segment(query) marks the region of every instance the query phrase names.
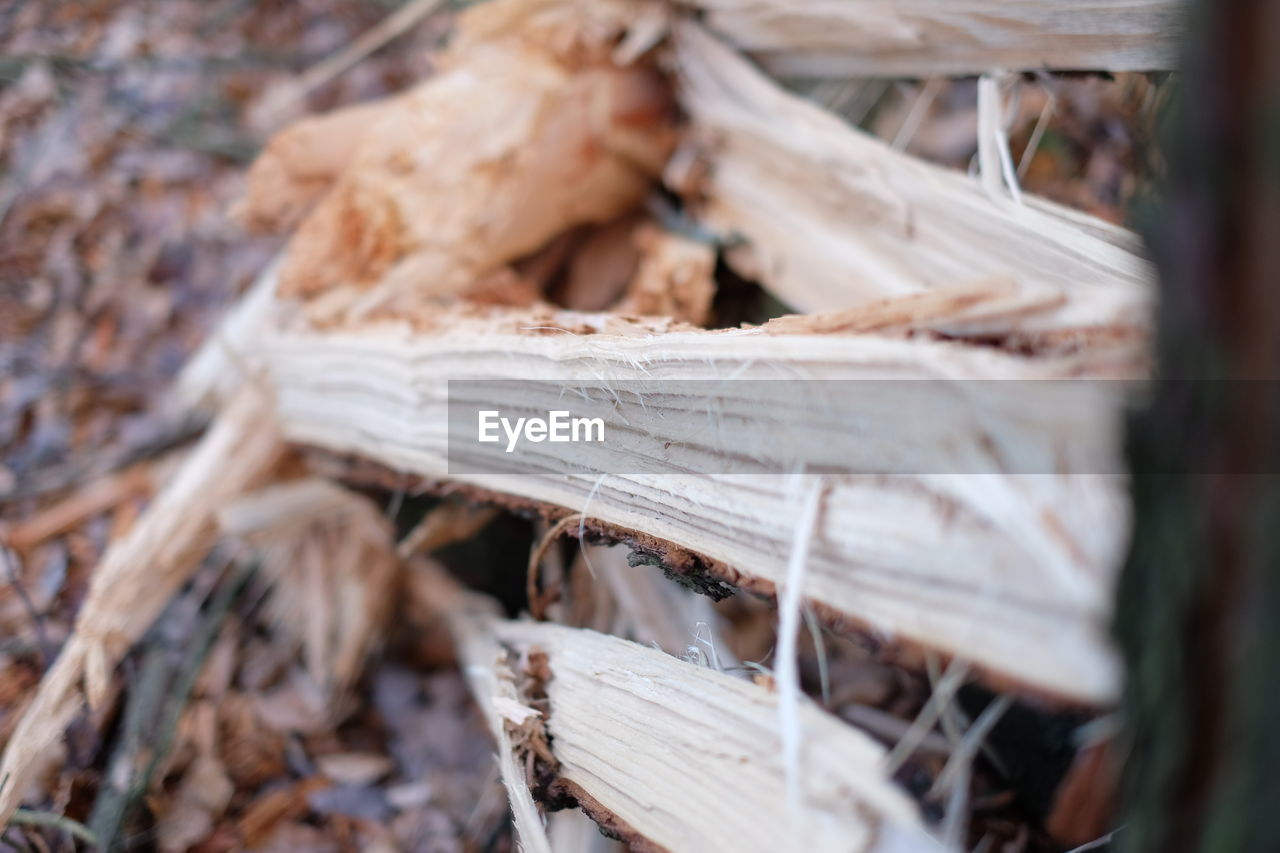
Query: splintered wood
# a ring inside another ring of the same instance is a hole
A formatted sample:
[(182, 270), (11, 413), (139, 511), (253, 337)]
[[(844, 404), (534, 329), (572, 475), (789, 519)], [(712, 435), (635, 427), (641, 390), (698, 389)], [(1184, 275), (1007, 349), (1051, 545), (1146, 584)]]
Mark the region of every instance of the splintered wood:
[(391, 614), (399, 570), (393, 549), (391, 526), (374, 504), (325, 480), (311, 478), (276, 485), (238, 498), (220, 511), (217, 524), (225, 535), (245, 539), (257, 550), (263, 573), (276, 588), (267, 605), (273, 621), (281, 630), (282, 642), (300, 647), (309, 676), (327, 699), (336, 698), (351, 687), (367, 655), (373, 650)]
[[(829, 315), (783, 318), (762, 328), (706, 332), (671, 319), (700, 320), (708, 304), (712, 256), (706, 246), (652, 229), (638, 243), (647, 252), (617, 308), (665, 313), (650, 319), (558, 312), (548, 307), (503, 311), (468, 302), (466, 295), (542, 241), (561, 254), (575, 215), (549, 220), (541, 207), (518, 203), (569, 155), (553, 145), (542, 160), (502, 152), (538, 148), (546, 128), (533, 118), (503, 125), (497, 148), (474, 145), (483, 123), (444, 127), (426, 105), (447, 105), (480, 79), (487, 97), (506, 104), (532, 84), (531, 98), (558, 116), (563, 92), (637, 73), (652, 83), (652, 47), (670, 24), (660, 6), (510, 1), (483, 5), (464, 16), (442, 74), (386, 108), (397, 133), (378, 133), (372, 160), (355, 155), (326, 191), (298, 181), (313, 222), (350, 187), (369, 185), (426, 223), (483, 213), (484, 233), (534, 234), (527, 241), (475, 240), (472, 226), (440, 230), (429, 245), (399, 242), (391, 260), (350, 255), (310, 285), (282, 291), (308, 297), (301, 312), (281, 306), (234, 358), (245, 370), (261, 370), (278, 397), (281, 424), (292, 441), (357, 455), (427, 480), (450, 479), (572, 513), (652, 544), (695, 554), (727, 581), (772, 593), (780, 583), (794, 533), (795, 507), (780, 479), (697, 475), (664, 478), (622, 473), (610, 458), (586, 458), (578, 474), (511, 468), (482, 475), (449, 472), (444, 379), (550, 380), (734, 378), (1023, 380), (1141, 376), (1151, 294), (1146, 263), (1130, 233), (1054, 204), (989, 196), (975, 180), (897, 153), (786, 93), (697, 25), (677, 22), (667, 57), (691, 125), (683, 150), (667, 168), (668, 180), (679, 187), (692, 157), (709, 156), (705, 181), (693, 181), (691, 205), (702, 223), (747, 238), (727, 259), (800, 308), (843, 309)], [(1128, 528), (1120, 482), (1094, 473), (1119, 471), (1117, 400), (1093, 407), (1022, 405), (1041, 418), (1020, 435), (1011, 407), (984, 418), (989, 399), (961, 403), (956, 446), (978, 453), (1021, 445), (1034, 430), (1053, 455), (1071, 449), (1045, 477), (1017, 477), (998, 450), (986, 476), (875, 476), (899, 449), (892, 434), (866, 439), (861, 460), (826, 486), (804, 596), (831, 616), (890, 640), (966, 658), (998, 680), (1082, 702), (1107, 702), (1117, 694), (1118, 674), (1107, 637), (1110, 587)], [(404, 300), (380, 322), (358, 319), (346, 290), (356, 285), (380, 292), (394, 279)], [(505, 52), (557, 67), (542, 90), (539, 76), (456, 71)], [(459, 168), (387, 172), (388, 146), (431, 151)], [(665, 154), (670, 130), (660, 109), (619, 136)], [(313, 242), (305, 223), (294, 238), (280, 275), (335, 245), (332, 229)], [(760, 417), (750, 402), (723, 395), (695, 402), (717, 415)], [(660, 404), (635, 427), (663, 436)], [(610, 151), (609, 121), (584, 124)], [(981, 346), (930, 340), (930, 333), (981, 339)], [(269, 150), (258, 167), (265, 175), (285, 167)], [(643, 184), (608, 182), (635, 202)], [(415, 252), (441, 267), (414, 267)]]
[[(587, 472), (543, 472), (515, 466), (503, 473), (449, 474), (446, 377), (584, 382), (598, 379), (898, 379), (1045, 380), (1092, 374), (1111, 363), (1100, 350), (1083, 364), (1078, 358), (1031, 360), (958, 344), (865, 336), (772, 334), (769, 327), (721, 332), (663, 330), (662, 323), (630, 323), (604, 316), (565, 314), (487, 318), (451, 317), (432, 335), (386, 326), (340, 332), (276, 331), (245, 356), (264, 368), (279, 396), (277, 414), (290, 440), (363, 457), (427, 479), (452, 479), (559, 507), (701, 554), (733, 570), (726, 579), (768, 592), (781, 581), (794, 532), (796, 507), (784, 476), (627, 474), (624, 461), (602, 457)], [(954, 446), (1017, 446), (1038, 432), (1052, 446), (1095, 446), (1099, 455), (1072, 472), (1029, 477), (997, 474), (961, 475), (878, 476), (878, 461), (895, 452), (892, 434), (864, 446), (867, 474), (832, 477), (814, 542), (805, 596), (829, 611), (881, 634), (962, 656), (1000, 676), (1052, 694), (1096, 703), (1114, 699), (1118, 673), (1107, 638), (1111, 579), (1125, 540), (1124, 503), (1116, 478), (1085, 473), (1119, 463), (1105, 404), (1095, 411), (1028, 407), (1044, 418), (1026, 433), (989, 431), (963, 412), (966, 404), (979, 413), (993, 400), (956, 401)], [(761, 417), (755, 400), (726, 395), (666, 402), (673, 412), (693, 404), (719, 417)], [(659, 403), (636, 415), (636, 428), (661, 438), (667, 413)], [(804, 429), (805, 417), (790, 412), (787, 429)]]
[(1170, 0), (872, 0), (696, 0), (709, 26), (776, 74), (809, 77), (899, 77), (982, 74), (993, 68), (1121, 71), (1170, 69), (1174, 66), (1181, 9)]
[(452, 297), (574, 225), (605, 222), (636, 206), (661, 168), (675, 139), (670, 96), (658, 72), (648, 65), (615, 66), (600, 39), (572, 38), (566, 43), (545, 41), (536, 30), (477, 41), (462, 33), (460, 47), (441, 58), (443, 72), (397, 98), (306, 121), (275, 138), (250, 173), (250, 192), (240, 213), (247, 223), (268, 227), (286, 226), (309, 209), (294, 235), (280, 273), (280, 293), (285, 296), (311, 296), (346, 287), (377, 291), (360, 302), (360, 311)]
[[(412, 581), (451, 626), (473, 692), (498, 739), (500, 764), (524, 849), (551, 849), (530, 797), (528, 775), (516, 757), (530, 753), (521, 727), (532, 715), (554, 747), (556, 796), (573, 798), (595, 819), (638, 849), (753, 851), (799, 850), (926, 851), (942, 849), (922, 825), (915, 805), (886, 777), (884, 750), (870, 738), (805, 702), (800, 711), (805, 743), (800, 814), (787, 815), (778, 747), (777, 694), (768, 688), (677, 659), (655, 649), (583, 629), (498, 619), (483, 600), (457, 589), (436, 566), (419, 563)], [(545, 712), (521, 705), (517, 684), (532, 678), (547, 692)]]
[[(977, 181), (897, 151), (780, 88), (734, 52), (694, 24), (684, 24), (676, 35), (676, 63), (680, 100), (693, 122), (692, 144), (711, 158), (698, 218), (717, 229), (747, 238), (747, 250), (730, 252), (727, 259), (799, 311), (827, 311), (983, 278), (1013, 280), (1018, 290), (989, 306), (983, 317), (957, 319), (950, 329), (958, 334), (1041, 334), (1091, 328), (1110, 331), (1144, 326), (1149, 322), (1152, 292), (1149, 269), (1134, 234), (1083, 214), (1030, 196), (1017, 200), (985, 193)], [(672, 163), (687, 163), (698, 154), (674, 157)], [(685, 179), (676, 172), (670, 179), (679, 186)]]
[(920, 823), (916, 806), (885, 777), (883, 749), (870, 738), (807, 703), (801, 706), (801, 724), (805, 737), (800, 814), (787, 815), (777, 728), (777, 694), (771, 690), (615, 637), (556, 625), (493, 621), (489, 626), (500, 641), (523, 653), (544, 652), (550, 670), (546, 688), (551, 710), (545, 726), (553, 741), (562, 787), (598, 820), (645, 849), (724, 851), (833, 850), (870, 852), (942, 850)]
[(516, 719), (528, 717), (521, 710), (510, 651), (502, 645), (489, 626), (498, 618), (497, 607), (491, 600), (463, 591), (442, 569), (427, 561), (418, 560), (411, 563), (408, 584), (410, 592), (433, 616), (444, 621), (457, 649), (462, 670), (498, 747), (499, 771), (508, 796), (518, 839), (523, 850), (533, 853), (552, 853), (539, 810), (533, 800), (526, 767), (517, 758), (520, 724), (512, 719), (514, 708)]

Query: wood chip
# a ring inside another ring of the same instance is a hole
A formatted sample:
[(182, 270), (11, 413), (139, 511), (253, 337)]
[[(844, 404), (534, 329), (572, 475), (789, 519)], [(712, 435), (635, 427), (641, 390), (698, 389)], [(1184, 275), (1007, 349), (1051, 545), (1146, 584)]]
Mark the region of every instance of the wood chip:
[(152, 488), (153, 481), (149, 464), (140, 464), (102, 478), (76, 490), (67, 497), (16, 525), (9, 530), (6, 537), (8, 545), (16, 551), (25, 552), (54, 537), (73, 529), (90, 518), (107, 512)]

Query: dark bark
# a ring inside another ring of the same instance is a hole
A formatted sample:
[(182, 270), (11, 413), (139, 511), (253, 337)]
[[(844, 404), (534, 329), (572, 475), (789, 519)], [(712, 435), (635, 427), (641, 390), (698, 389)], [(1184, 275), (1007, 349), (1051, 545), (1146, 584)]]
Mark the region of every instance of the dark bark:
[(1158, 358), (1160, 378), (1153, 404), (1131, 423), (1130, 448), (1136, 516), (1134, 544), (1119, 590), (1116, 627), (1129, 667), (1126, 804), (1118, 846), (1127, 851), (1280, 851), (1280, 485), (1277, 449), (1280, 443), (1280, 215), (1280, 4), (1271, 0), (1203, 0), (1190, 12), (1186, 59), (1166, 141), (1168, 180), (1147, 228), (1161, 280)]

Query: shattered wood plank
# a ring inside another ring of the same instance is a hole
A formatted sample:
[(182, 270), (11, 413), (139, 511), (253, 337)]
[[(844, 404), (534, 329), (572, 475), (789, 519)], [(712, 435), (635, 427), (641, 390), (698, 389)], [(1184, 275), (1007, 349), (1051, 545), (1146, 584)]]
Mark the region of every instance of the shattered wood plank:
[(153, 488), (155, 480), (149, 463), (140, 463), (122, 471), (111, 473), (76, 490), (66, 498), (15, 525), (7, 531), (0, 529), (0, 535), (8, 546), (19, 552), (25, 552), (53, 537), (63, 534), (92, 517), (106, 512)]
[(693, 0), (704, 11), (706, 24), (739, 48), (750, 53), (775, 75), (803, 77), (900, 77), (981, 74), (994, 68), (1127, 71), (1174, 69), (1181, 21), (1180, 4), (1170, 0), (880, 0)]
[(285, 449), (260, 389), (246, 389), (231, 401), (168, 483), (123, 538), (108, 547), (92, 577), (88, 596), (77, 618), (76, 627), (51, 668), (46, 673), (6, 747), (0, 767), (0, 826), (20, 803), (45, 755), (60, 741), (65, 730), (87, 701), (91, 708), (100, 706), (109, 692), (113, 668), (139, 636), (144, 633), (205, 556), (215, 537), (214, 514), (223, 502), (258, 483), (275, 465)]
[[(805, 595), (827, 614), (891, 639), (964, 657), (995, 678), (1069, 699), (1102, 703), (1114, 698), (1119, 676), (1107, 635), (1111, 581), (1124, 544), (1128, 521), (1119, 479), (1086, 473), (880, 476), (883, 457), (898, 451), (899, 437), (891, 433), (859, 444), (868, 471), (830, 477), (810, 555)], [(711, 332), (564, 312), (557, 314), (443, 315), (429, 334), (391, 325), (335, 332), (276, 330), (257, 343), (248, 358), (262, 364), (277, 395), (280, 421), (290, 440), (376, 461), (392, 469), (428, 479), (449, 479), (446, 377), (583, 382), (611, 379), (914, 378), (1044, 379), (1093, 375), (1108, 362), (1105, 346), (1093, 348), (1080, 360), (1014, 357), (994, 349), (926, 340), (772, 332), (769, 327)], [(787, 477), (767, 475), (648, 475), (609, 473), (625, 467), (604, 457), (573, 474), (529, 470), (516, 461), (505, 472), (451, 476), (474, 487), (566, 509), (658, 544), (694, 552), (731, 582), (769, 594), (784, 576), (798, 510)], [(1049, 443), (1070, 448), (1094, 435), (1105, 458), (1116, 426), (1098, 412), (1053, 409), (1026, 405), (1056, 438)], [(960, 409), (940, 422), (963, 444), (1000, 447), (1029, 437), (988, 412), (988, 402), (973, 401), (982, 412), (980, 429)], [(759, 418), (759, 403), (723, 394), (670, 402), (727, 417)], [(635, 423), (661, 439), (665, 412), (652, 405)], [(791, 416), (788, 429), (806, 430), (805, 417)]]
[[(750, 251), (732, 250), (728, 258), (747, 278), (756, 278), (788, 304), (801, 311), (837, 310), (892, 296), (901, 296), (978, 279), (1015, 281), (1016, 290), (987, 306), (986, 315), (952, 325), (955, 332), (976, 334), (1048, 333), (1085, 328), (1147, 328), (1153, 293), (1150, 272), (1135, 235), (1090, 216), (1024, 194), (1021, 204), (1002, 195), (988, 196), (976, 180), (896, 151), (817, 107), (783, 91), (748, 62), (695, 24), (685, 23), (677, 30), (675, 62), (680, 100), (693, 122), (695, 146), (710, 157), (699, 218), (724, 234), (745, 237)], [(669, 182), (684, 183), (676, 166), (668, 167)], [(672, 164), (689, 164), (689, 157), (677, 154)]]
[(718, 851), (834, 850), (847, 851), (927, 851), (943, 849), (922, 826), (915, 804), (884, 774), (884, 751), (876, 742), (805, 701), (798, 717), (802, 737), (800, 814), (790, 815), (779, 746), (777, 694), (768, 688), (674, 658), (658, 650), (596, 632), (550, 624), (490, 620), (482, 625), (527, 660), (534, 651), (546, 652), (551, 675), (545, 686), (550, 705), (546, 726), (561, 781), (552, 786), (574, 796), (589, 814), (643, 849)]

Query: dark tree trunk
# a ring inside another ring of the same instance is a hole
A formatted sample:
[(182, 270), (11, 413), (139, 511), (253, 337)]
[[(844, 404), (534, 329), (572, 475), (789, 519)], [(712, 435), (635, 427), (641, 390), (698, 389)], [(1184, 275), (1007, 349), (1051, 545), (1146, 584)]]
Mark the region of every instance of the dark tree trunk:
[(1168, 183), (1147, 228), (1161, 278), (1159, 384), (1152, 407), (1131, 423), (1130, 450), (1137, 517), (1134, 544), (1119, 590), (1116, 627), (1129, 665), (1126, 805), (1117, 847), (1142, 853), (1280, 851), (1280, 481), (1277, 449), (1280, 445), (1280, 227), (1280, 3), (1275, 0), (1202, 0), (1189, 12), (1186, 59), (1166, 140)]

